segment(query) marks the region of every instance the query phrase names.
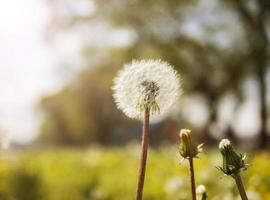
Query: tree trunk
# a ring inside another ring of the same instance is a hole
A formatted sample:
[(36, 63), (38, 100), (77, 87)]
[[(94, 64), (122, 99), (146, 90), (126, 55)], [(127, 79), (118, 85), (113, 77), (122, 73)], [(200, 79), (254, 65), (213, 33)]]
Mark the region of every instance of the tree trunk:
[(267, 92), (265, 76), (266, 72), (266, 59), (264, 55), (262, 54), (256, 59), (258, 59), (257, 64), (258, 62), (257, 71), (257, 75), (259, 84), (260, 100), (260, 112), (261, 126), (259, 134), (259, 143), (258, 147), (264, 149), (267, 147), (268, 140), (267, 129), (267, 109), (266, 92)]
[(213, 95), (208, 95), (208, 99), (209, 113), (209, 119), (206, 125), (204, 132), (203, 138), (203, 142), (204, 144), (211, 145), (215, 143), (216, 141), (215, 137), (214, 139), (211, 133), (213, 125), (217, 122), (217, 111), (216, 102), (216, 98), (213, 97)]

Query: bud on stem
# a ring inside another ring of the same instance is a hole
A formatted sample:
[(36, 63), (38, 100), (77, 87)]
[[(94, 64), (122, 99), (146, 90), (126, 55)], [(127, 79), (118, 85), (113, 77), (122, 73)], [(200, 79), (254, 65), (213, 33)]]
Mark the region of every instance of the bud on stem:
[(190, 177), (190, 182), (191, 188), (192, 200), (196, 200), (196, 195), (195, 176), (193, 162), (193, 158), (199, 157), (198, 156), (198, 155), (202, 150), (202, 144), (201, 144), (197, 146), (193, 144), (191, 136), (191, 131), (187, 129), (182, 129), (180, 133), (180, 139), (179, 152), (181, 156), (185, 159), (188, 159), (189, 163)]
[(223, 158), (223, 166), (221, 167), (216, 167), (219, 169), (226, 175), (233, 177), (237, 185), (242, 200), (248, 200), (241, 178), (240, 174), (242, 171), (247, 169), (248, 164), (245, 163), (246, 158), (246, 154), (238, 154), (235, 152), (233, 147), (228, 139), (222, 139), (219, 145), (219, 148)]
[(225, 174), (230, 176), (234, 176), (244, 170), (246, 170), (248, 165), (245, 163), (246, 157), (246, 155), (244, 154), (238, 154), (234, 151), (233, 147), (228, 139), (224, 139), (220, 142), (219, 147), (219, 148), (223, 158), (223, 166), (217, 168), (220, 169)]

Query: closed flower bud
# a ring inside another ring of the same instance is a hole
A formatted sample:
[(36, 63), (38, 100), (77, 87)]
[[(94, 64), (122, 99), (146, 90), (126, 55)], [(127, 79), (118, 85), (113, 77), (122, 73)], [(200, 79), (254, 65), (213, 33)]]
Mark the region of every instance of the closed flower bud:
[(191, 131), (188, 129), (182, 129), (180, 133), (180, 142), (179, 151), (180, 155), (184, 158), (192, 158), (197, 157), (197, 156), (202, 150), (202, 144), (201, 144), (197, 146), (193, 144), (191, 137)]
[(196, 189), (197, 199), (202, 200), (206, 200), (207, 199), (207, 195), (205, 186), (203, 185), (199, 185)]
[(228, 139), (224, 139), (220, 141), (219, 148), (223, 158), (223, 165), (222, 167), (218, 167), (224, 174), (229, 175), (234, 177), (237, 174), (246, 169), (248, 165), (246, 163), (245, 165), (246, 155), (241, 154), (237, 154), (234, 150), (233, 147)]

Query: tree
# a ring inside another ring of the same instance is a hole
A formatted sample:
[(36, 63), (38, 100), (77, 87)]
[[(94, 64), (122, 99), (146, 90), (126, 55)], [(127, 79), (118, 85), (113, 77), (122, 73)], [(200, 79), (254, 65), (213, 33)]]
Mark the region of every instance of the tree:
[[(121, 143), (125, 142), (129, 138), (135, 137), (134, 135), (127, 133), (123, 127), (128, 126), (131, 132), (134, 128), (134, 122), (126, 120), (123, 116), (121, 112), (117, 110), (111, 98), (111, 92), (110, 88), (114, 69), (108, 70), (106, 65), (95, 70), (91, 69), (86, 70), (78, 75), (72, 83), (56, 94), (46, 97), (41, 100), (40, 107), (45, 111), (45, 115), (42, 126), (40, 140), (47, 143), (68, 144), (75, 144), (86, 145), (92, 142), (98, 142), (102, 144)], [(114, 135), (118, 134), (122, 132), (116, 141)]]
[[(265, 146), (266, 130), (266, 104), (265, 97), (266, 89), (264, 77), (267, 63), (267, 56), (266, 52), (269, 42), (265, 42), (266, 32), (266, 7), (261, 8), (258, 13), (265, 13), (259, 18), (263, 18), (264, 22), (256, 23), (256, 31), (252, 21), (252, 25), (246, 26), (248, 20), (255, 17), (247, 11), (243, 1), (236, 1), (226, 2), (218, 1), (213, 4), (209, 4), (209, 10), (203, 11), (212, 14), (207, 19), (200, 19), (204, 14), (198, 16), (196, 9), (205, 9), (200, 7), (202, 2), (209, 3), (209, 0), (197, 1), (171, 1), (161, 0), (155, 1), (149, 0), (125, 1), (127, 0), (107, 1), (91, 1), (95, 7), (94, 11), (84, 15), (80, 13), (72, 12), (72, 7), (68, 1), (63, 1), (53, 0), (51, 2), (53, 9), (57, 3), (63, 8), (68, 7), (68, 16), (62, 16), (54, 9), (55, 13), (51, 29), (56, 29), (61, 32), (87, 26), (92, 30), (90, 25), (99, 24), (109, 27), (109, 31), (104, 33), (98, 32), (95, 34), (104, 34), (100, 41), (104, 45), (101, 47), (85, 42), (83, 43), (82, 47), (86, 60), (94, 60), (102, 55), (102, 59), (98, 59), (98, 64), (88, 63), (88, 67), (96, 66), (96, 71), (101, 66), (108, 66), (104, 73), (110, 76), (106, 71), (111, 69), (113, 65), (114, 71), (121, 66), (124, 62), (129, 61), (133, 58), (137, 59), (144, 58), (161, 58), (173, 64), (184, 77), (183, 85), (186, 94), (199, 93), (203, 95), (208, 103), (210, 116), (208, 122), (205, 127), (206, 140), (210, 140), (211, 136), (209, 134), (212, 124), (217, 123), (217, 116), (218, 104), (227, 92), (232, 92), (236, 96), (241, 96), (242, 91), (240, 87), (245, 77), (255, 71), (261, 83), (261, 113), (262, 125), (261, 138), (261, 146)], [(111, 46), (102, 41), (112, 37), (113, 30), (128, 30), (131, 36), (128, 45), (119, 47)], [(184, 32), (184, 24), (192, 24), (197, 13), (197, 17), (195, 20), (200, 22), (202, 35), (194, 36), (189, 32)], [(225, 46), (221, 44), (214, 38), (219, 38), (221, 33), (223, 41), (229, 38), (230, 42)], [(105, 98), (107, 91), (109, 94), (109, 85), (107, 84), (104, 91)], [(232, 24), (227, 15), (235, 20), (235, 24)], [(253, 39), (246, 46), (247, 41), (250, 37), (250, 33)], [(94, 93), (95, 89), (93, 88), (90, 93)], [(252, 66), (265, 66), (257, 68)], [(80, 118), (80, 112), (78, 112), (78, 118)], [(70, 87), (75, 83), (71, 82)], [(211, 22), (215, 18), (215, 23)], [(234, 29), (236, 25), (239, 29)], [(94, 74), (94, 70), (89, 70)], [(108, 63), (108, 60), (114, 64)]]
[(270, 14), (270, 2), (266, 0), (245, 1), (241, 0), (234, 1), (229, 1), (230, 4), (241, 19), (246, 32), (246, 42), (248, 43), (250, 56), (252, 60), (253, 68), (255, 74), (258, 80), (260, 91), (260, 113), (261, 123), (259, 143), (259, 147), (263, 148), (267, 147), (268, 140), (267, 127), (267, 105), (266, 96), (267, 92), (266, 81), (266, 74), (269, 63), (270, 56), (269, 55), (269, 40), (267, 30), (270, 26), (269, 20)]

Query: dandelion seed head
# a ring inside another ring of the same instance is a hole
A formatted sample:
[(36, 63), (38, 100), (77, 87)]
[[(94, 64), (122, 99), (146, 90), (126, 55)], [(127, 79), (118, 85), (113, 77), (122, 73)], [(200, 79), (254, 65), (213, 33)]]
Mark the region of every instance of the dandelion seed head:
[(179, 76), (175, 70), (167, 63), (163, 61), (159, 60), (141, 60), (139, 61), (135, 60), (128, 64), (124, 65), (124, 69), (120, 70), (118, 74), (114, 80), (113, 93), (114, 98), (118, 108), (122, 110), (128, 117), (138, 119), (143, 119), (144, 111), (147, 107), (150, 108), (151, 118), (156, 119), (166, 115), (179, 96), (181, 92)]

